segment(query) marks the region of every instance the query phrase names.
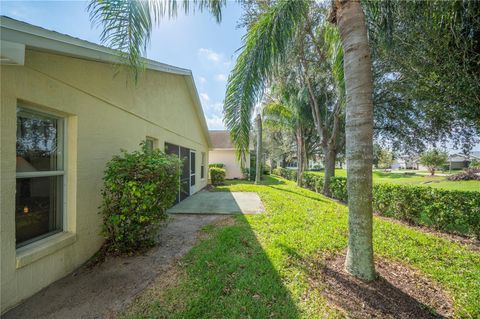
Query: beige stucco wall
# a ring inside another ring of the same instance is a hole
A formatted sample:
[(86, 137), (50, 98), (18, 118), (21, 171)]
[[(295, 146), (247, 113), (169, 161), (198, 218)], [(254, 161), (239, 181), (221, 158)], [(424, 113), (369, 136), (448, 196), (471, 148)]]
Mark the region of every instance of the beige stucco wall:
[[(196, 150), (196, 191), (207, 185), (207, 179), (200, 179), (201, 152), (205, 152), (208, 160), (208, 144), (194, 106), (193, 97), (187, 87), (187, 80), (184, 76), (146, 70), (137, 85), (133, 85), (124, 71), (114, 76), (117, 70), (112, 65), (35, 51), (27, 50), (24, 66), (1, 66), (1, 109), (0, 113), (1, 161), (0, 189), (1, 273), (0, 307), (2, 313), (56, 280), (68, 274), (92, 256), (103, 243), (99, 233), (101, 221), (98, 211), (103, 172), (106, 162), (121, 149), (134, 150), (146, 136), (158, 139), (158, 146), (162, 148), (166, 141)], [(17, 250), (15, 246), (15, 181), (16, 107), (19, 102), (29, 106), (64, 116), (67, 121), (68, 134), (67, 151), (67, 188), (65, 233), (53, 236)]]
[[(232, 179), (236, 178), (240, 179), (243, 178), (243, 174), (241, 168), (240, 162), (238, 161), (234, 150), (226, 149), (213, 149), (209, 151), (209, 164), (217, 163), (221, 163), (225, 165), (226, 175), (226, 179)], [(247, 154), (246, 167), (249, 167), (250, 162), (249, 155)]]

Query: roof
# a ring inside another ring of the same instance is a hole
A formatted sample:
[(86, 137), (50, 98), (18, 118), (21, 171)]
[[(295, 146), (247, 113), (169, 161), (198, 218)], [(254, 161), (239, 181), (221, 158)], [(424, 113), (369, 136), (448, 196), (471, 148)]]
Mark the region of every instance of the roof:
[[(227, 130), (211, 130), (209, 131), (211, 142), (212, 140), (212, 148), (215, 149), (220, 149), (231, 150), (235, 149), (235, 147), (232, 142), (230, 136), (230, 132)], [(249, 149), (252, 149), (252, 139), (250, 135), (250, 145)]]
[(458, 153), (456, 153), (449, 155), (448, 160), (456, 162), (457, 161), (467, 161), (477, 159), (477, 160), (480, 159), (480, 152), (476, 151), (472, 151), (468, 156), (464, 154)]
[[(0, 16), (1, 58), (1, 63), (23, 65), (24, 53), (25, 48), (54, 53), (62, 55), (100, 62), (109, 63), (124, 63), (119, 56), (119, 51), (87, 41), (46, 29), (27, 23), (4, 16)], [(178, 75), (185, 76), (188, 88), (195, 106), (196, 111), (209, 147), (211, 147), (211, 141), (208, 132), (208, 128), (191, 70), (174, 66), (143, 58), (143, 62), (146, 69)]]
[(212, 142), (212, 147), (215, 149), (234, 149), (233, 143), (232, 142), (230, 138), (230, 132), (226, 130), (210, 130), (209, 132), (210, 138)]

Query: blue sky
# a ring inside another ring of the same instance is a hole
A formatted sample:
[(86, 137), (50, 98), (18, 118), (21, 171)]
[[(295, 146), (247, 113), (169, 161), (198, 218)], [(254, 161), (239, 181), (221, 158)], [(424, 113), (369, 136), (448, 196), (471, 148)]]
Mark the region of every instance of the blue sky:
[[(158, 61), (192, 70), (208, 124), (210, 129), (223, 129), (222, 111), (227, 77), (235, 61), (235, 53), (241, 45), (241, 38), (244, 33), (243, 29), (236, 27), (241, 16), (241, 8), (235, 1), (228, 1), (227, 6), (222, 13), (222, 21), (219, 25), (208, 12), (191, 14), (187, 16), (180, 14), (176, 19), (170, 20), (166, 19), (154, 30), (150, 46), (147, 52), (147, 57)], [(99, 36), (100, 30), (92, 27), (86, 9), (89, 1), (0, 1), (0, 13), (7, 16), (52, 30), (96, 43), (100, 43)]]

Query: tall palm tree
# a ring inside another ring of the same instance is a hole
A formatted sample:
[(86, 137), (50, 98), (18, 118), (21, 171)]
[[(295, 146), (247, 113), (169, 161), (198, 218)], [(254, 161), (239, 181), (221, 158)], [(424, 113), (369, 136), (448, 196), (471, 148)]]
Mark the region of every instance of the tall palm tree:
[(297, 173), (297, 185), (302, 187), (307, 156), (306, 151), (306, 130), (308, 126), (312, 125), (312, 114), (309, 108), (308, 102), (300, 93), (300, 88), (297, 87), (298, 83), (288, 83), (287, 81), (292, 79), (283, 79), (285, 82), (278, 85), (273, 88), (274, 101), (267, 104), (262, 108), (262, 113), (266, 126), (273, 128), (280, 128), (290, 132), (295, 136), (298, 168)]
[(355, 276), (367, 281), (373, 280), (376, 276), (373, 261), (372, 226), (372, 176), (373, 154), (373, 85), (372, 66), (364, 13), (359, 0), (353, 0), (345, 1), (335, 0), (329, 21), (338, 26), (340, 33), (344, 55), (344, 72), (347, 104), (346, 111), (346, 142), (347, 180), (349, 217), (348, 221), (349, 231), (349, 238), (347, 255), (345, 264), (347, 271)]
[[(332, 6), (331, 22), (338, 27), (343, 49), (345, 86), (346, 90), (346, 134), (349, 205), (349, 242), (345, 268), (353, 275), (366, 281), (374, 280), (375, 275), (372, 240), (372, 185), (373, 121), (372, 70), (364, 13), (358, 0), (336, 0)], [(271, 5), (250, 27), (244, 39), (244, 45), (233, 70), (229, 78), (224, 108), (225, 121), (240, 152), (247, 150), (248, 141), (247, 137), (251, 126), (251, 119), (253, 107), (262, 94), (265, 83), (276, 67), (284, 62), (287, 48), (294, 40), (297, 30), (307, 19), (309, 10), (315, 3), (308, 1), (294, 1), (280, 0)]]

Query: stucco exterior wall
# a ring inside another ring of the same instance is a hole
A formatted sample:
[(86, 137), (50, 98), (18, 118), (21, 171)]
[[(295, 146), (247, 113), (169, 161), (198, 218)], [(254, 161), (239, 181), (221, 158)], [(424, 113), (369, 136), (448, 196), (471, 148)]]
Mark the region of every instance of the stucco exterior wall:
[[(205, 153), (208, 161), (208, 143), (193, 102), (193, 97), (187, 87), (187, 80), (184, 76), (148, 70), (143, 73), (138, 83), (134, 85), (125, 72), (117, 73), (118, 69), (112, 65), (42, 52), (26, 50), (25, 66), (1, 66), (0, 148), (1, 152), (0, 190), (1, 272), (0, 309), (2, 313), (56, 280), (68, 274), (92, 256), (103, 243), (99, 234), (101, 219), (97, 211), (101, 201), (100, 193), (105, 163), (122, 149), (133, 150), (138, 148), (140, 142), (148, 136), (158, 140), (157, 146), (163, 149), (165, 141), (196, 150), (196, 192), (207, 185), (207, 178), (200, 179), (201, 153)], [(19, 249), (15, 248), (15, 217), (16, 137), (16, 108), (19, 103), (29, 107), (59, 115), (66, 119), (67, 124), (66, 199), (66, 207), (64, 227), (65, 232), (44, 239)]]
[[(225, 149), (213, 149), (215, 150), (210, 150), (209, 155), (209, 164), (217, 163), (221, 163), (225, 165), (226, 175), (226, 179), (232, 179), (236, 178), (241, 179), (243, 178), (243, 174), (241, 168), (240, 162), (236, 158), (235, 150)], [(247, 154), (246, 167), (249, 167), (250, 161), (249, 155)]]

